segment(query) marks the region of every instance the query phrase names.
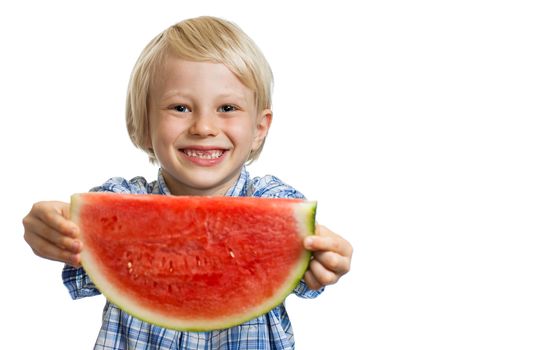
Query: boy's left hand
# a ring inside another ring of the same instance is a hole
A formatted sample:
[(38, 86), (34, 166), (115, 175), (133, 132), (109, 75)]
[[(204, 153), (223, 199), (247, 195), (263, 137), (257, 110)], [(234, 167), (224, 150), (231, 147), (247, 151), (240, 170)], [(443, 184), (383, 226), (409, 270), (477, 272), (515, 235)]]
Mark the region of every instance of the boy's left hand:
[(304, 276), (304, 281), (310, 289), (317, 290), (324, 286), (336, 283), (342, 275), (346, 274), (350, 269), (351, 260), (353, 249), (350, 243), (324, 226), (320, 225), (316, 225), (316, 231), (314, 236), (306, 237), (304, 241), (304, 247), (313, 252), (313, 257)]

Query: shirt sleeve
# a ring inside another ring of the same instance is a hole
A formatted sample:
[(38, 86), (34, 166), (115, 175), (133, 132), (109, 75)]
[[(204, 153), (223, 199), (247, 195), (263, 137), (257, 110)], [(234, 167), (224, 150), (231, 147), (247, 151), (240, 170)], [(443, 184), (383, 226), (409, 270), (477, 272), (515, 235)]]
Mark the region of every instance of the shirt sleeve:
[(73, 300), (96, 295), (99, 295), (100, 293), (82, 267), (76, 268), (65, 264), (62, 274), (63, 282)]
[[(255, 178), (253, 181), (253, 186), (254, 190), (253, 195), (254, 197), (273, 198), (283, 198), (306, 199), (304, 195), (291, 186), (284, 183), (276, 177), (270, 175), (260, 178)], [(292, 292), (299, 297), (307, 299), (317, 298), (324, 290), (324, 286), (318, 290), (313, 290), (308, 287), (303, 279), (302, 279)]]
[(255, 178), (252, 185), (253, 189), (253, 194), (251, 195), (255, 197), (274, 198), (284, 198), (305, 199), (305, 196), (294, 188), (284, 183), (279, 179), (274, 176), (268, 175), (261, 178)]
[[(99, 295), (100, 293), (85, 271), (82, 267), (76, 268), (69, 265), (65, 265), (62, 272), (62, 279), (72, 299), (78, 299), (95, 295)], [(129, 181), (119, 177), (108, 179), (103, 185), (92, 188), (89, 192), (103, 192), (126, 193), (147, 193), (147, 182), (141, 177), (135, 178)]]
[(306, 299), (311, 299), (315, 298), (321, 294), (324, 290), (324, 287), (322, 287), (318, 290), (313, 290), (308, 287), (303, 279), (302, 279), (298, 285), (294, 289), (293, 293), (299, 297)]

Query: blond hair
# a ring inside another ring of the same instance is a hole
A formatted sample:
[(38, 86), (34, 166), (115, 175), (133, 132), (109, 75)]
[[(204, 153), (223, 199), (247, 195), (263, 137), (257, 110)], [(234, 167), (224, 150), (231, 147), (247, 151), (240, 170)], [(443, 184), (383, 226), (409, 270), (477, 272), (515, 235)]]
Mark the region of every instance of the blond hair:
[[(256, 107), (259, 113), (265, 109), (271, 109), (271, 100), (273, 77), (271, 69), (263, 54), (252, 40), (235, 24), (225, 20), (213, 17), (198, 17), (180, 22), (168, 28), (151, 40), (143, 50), (135, 65), (130, 78), (126, 103), (126, 124), (130, 138), (134, 145), (147, 153), (151, 162), (156, 163), (156, 157), (153, 150), (146, 147), (149, 135), (148, 103), (153, 79), (163, 64), (167, 54), (172, 54), (182, 59), (200, 62), (204, 61), (224, 64), (246, 86), (254, 92)], [(263, 148), (264, 140), (259, 148), (251, 153), (248, 159), (249, 163), (256, 160)]]

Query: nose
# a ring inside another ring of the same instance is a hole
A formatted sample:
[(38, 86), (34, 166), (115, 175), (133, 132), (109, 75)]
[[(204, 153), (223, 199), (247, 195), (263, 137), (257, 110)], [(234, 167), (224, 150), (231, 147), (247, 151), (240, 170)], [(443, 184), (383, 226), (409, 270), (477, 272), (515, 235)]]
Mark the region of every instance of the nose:
[(209, 113), (202, 113), (200, 114), (195, 114), (193, 117), (192, 123), (189, 129), (190, 134), (197, 136), (205, 137), (210, 136), (216, 136), (218, 133), (218, 129), (216, 117)]

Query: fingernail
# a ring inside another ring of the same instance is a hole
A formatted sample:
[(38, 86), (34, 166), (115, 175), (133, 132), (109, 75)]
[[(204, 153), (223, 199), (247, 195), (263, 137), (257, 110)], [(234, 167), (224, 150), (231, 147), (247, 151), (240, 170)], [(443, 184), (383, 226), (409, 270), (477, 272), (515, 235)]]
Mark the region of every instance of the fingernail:
[(78, 241), (74, 241), (72, 244), (72, 251), (75, 252), (79, 252), (81, 247), (81, 243)]
[(80, 264), (80, 259), (79, 254), (75, 254), (70, 257), (70, 264), (75, 267), (78, 267)]
[(307, 247), (311, 247), (313, 245), (314, 241), (314, 239), (310, 237), (309, 237), (307, 238), (306, 238), (305, 242)]

